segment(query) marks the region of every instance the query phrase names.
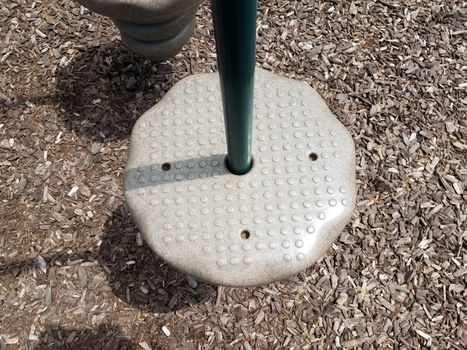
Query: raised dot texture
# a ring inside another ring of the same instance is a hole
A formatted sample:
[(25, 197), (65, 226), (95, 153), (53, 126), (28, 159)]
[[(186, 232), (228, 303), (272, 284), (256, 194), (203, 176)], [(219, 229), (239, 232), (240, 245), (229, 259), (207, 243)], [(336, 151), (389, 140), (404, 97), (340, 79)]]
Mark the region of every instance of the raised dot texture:
[[(171, 263), (193, 276), (216, 283), (221, 282), (225, 285), (246, 285), (263, 284), (276, 280), (266, 267), (275, 266), (275, 275), (295, 274), (324, 253), (346, 223), (339, 220), (350, 216), (355, 200), (355, 188), (352, 177), (354, 173), (353, 144), (347, 132), (325, 108), (315, 108), (321, 101), (302, 83), (279, 79), (258, 69), (255, 102), (254, 137), (252, 147), (254, 166), (248, 174), (241, 176), (231, 175), (225, 168), (226, 143), (219, 86), (217, 75), (203, 75), (187, 78), (176, 84), (156, 106), (141, 117), (132, 134), (130, 156), (125, 174), (125, 196), (130, 209), (148, 245)], [(171, 164), (169, 171), (163, 171), (160, 166), (165, 163)], [(317, 159), (311, 162), (309, 155), (316, 152)], [(244, 230), (249, 232), (248, 238), (241, 238)], [(328, 221), (333, 223), (330, 231)]]

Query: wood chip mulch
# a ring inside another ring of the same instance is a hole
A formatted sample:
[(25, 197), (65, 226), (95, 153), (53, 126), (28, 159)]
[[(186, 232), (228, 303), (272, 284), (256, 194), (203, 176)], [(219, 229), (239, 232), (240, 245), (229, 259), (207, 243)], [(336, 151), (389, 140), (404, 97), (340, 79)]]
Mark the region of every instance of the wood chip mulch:
[(248, 289), (223, 288), (201, 283), (174, 270), (156, 257), (142, 241), (122, 197), (122, 174), (127, 156), (129, 134), (136, 119), (163, 96), (175, 82), (188, 75), (216, 70), (211, 16), (207, 2), (200, 8), (194, 36), (181, 53), (168, 62), (156, 63), (132, 55), (122, 45), (111, 22), (68, 0), (7, 0), (0, 4), (0, 349), (466, 349), (467, 206), (466, 195), (467, 163), (467, 2), (448, 0), (259, 1), (257, 65), (281, 75), (308, 82), (318, 91), (355, 138), (357, 153), (358, 202), (351, 223), (323, 259), (289, 281)]

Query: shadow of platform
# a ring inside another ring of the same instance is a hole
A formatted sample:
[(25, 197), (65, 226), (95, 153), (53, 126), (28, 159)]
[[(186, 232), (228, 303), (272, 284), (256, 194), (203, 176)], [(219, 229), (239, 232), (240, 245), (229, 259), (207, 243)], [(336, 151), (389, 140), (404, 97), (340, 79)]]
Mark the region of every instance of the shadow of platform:
[(63, 119), (68, 129), (73, 130), (92, 139), (124, 139), (128, 137), (136, 120), (147, 110), (159, 101), (162, 97), (178, 79), (171, 65), (166, 62), (157, 62), (137, 56), (119, 44), (107, 44), (88, 48), (84, 51), (80, 52), (64, 67), (57, 72), (56, 79), (56, 91), (55, 98), (58, 103), (58, 117)]
[(56, 110), (57, 119), (62, 120), (68, 130), (76, 132), (82, 137), (97, 140), (128, 139), (135, 121), (146, 111), (158, 102), (165, 93), (183, 76), (189, 72), (176, 72), (169, 61), (159, 62), (140, 57), (134, 54), (121, 44), (115, 43), (110, 43), (97, 46), (91, 46), (74, 53), (70, 61), (59, 65), (55, 73), (55, 92), (36, 96), (27, 96), (23, 95), (7, 97), (6, 101), (0, 100), (0, 111), (23, 110), (31, 106), (42, 105), (52, 105)]
[(115, 211), (109, 220), (103, 238), (98, 257), (99, 262), (109, 274), (109, 283), (115, 295), (127, 303), (141, 309), (159, 313), (165, 313), (200, 303), (210, 298), (214, 299), (216, 291), (214, 287), (206, 283), (197, 283), (196, 289), (190, 286), (185, 275), (179, 272), (160, 259), (155, 254), (146, 244), (138, 245), (137, 230), (126, 210), (126, 206), (121, 206)]
[(58, 350), (130, 350), (137, 349), (137, 345), (130, 341), (127, 337), (123, 336), (120, 330), (114, 326), (106, 324), (102, 324), (96, 329), (74, 329), (68, 330), (55, 325), (49, 324), (39, 338), (38, 342), (34, 349), (41, 350), (51, 349)]
[[(187, 279), (187, 276), (174, 269), (163, 261), (143, 242), (138, 239), (138, 232), (124, 204), (115, 210), (105, 225), (100, 247), (94, 250), (68, 254), (61, 253), (42, 257), (48, 267), (55, 265), (55, 261), (60, 261), (61, 266), (66, 266), (79, 259), (86, 261), (97, 261), (108, 274), (108, 283), (114, 295), (126, 303), (134, 307), (148, 312), (165, 313), (187, 308), (210, 299), (214, 302), (216, 292), (215, 287), (206, 283), (196, 282)], [(4, 262), (0, 259), (0, 276), (11, 275), (15, 277), (32, 269), (39, 269), (37, 257)]]

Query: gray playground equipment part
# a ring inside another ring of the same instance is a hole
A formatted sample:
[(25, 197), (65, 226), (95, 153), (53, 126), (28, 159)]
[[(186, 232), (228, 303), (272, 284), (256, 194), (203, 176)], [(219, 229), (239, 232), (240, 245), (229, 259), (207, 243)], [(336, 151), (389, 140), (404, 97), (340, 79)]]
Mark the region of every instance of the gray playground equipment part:
[(330, 111), (318, 93), (305, 83), (279, 77), (262, 70), (257, 70), (255, 81), (253, 144), (252, 150), (253, 166), (247, 174), (240, 176), (231, 173), (225, 165), (226, 141), (218, 73), (204, 74), (187, 77), (175, 85), (158, 104), (153, 107), (140, 118), (132, 131), (129, 156), (124, 179), (124, 194), (134, 220), (150, 248), (176, 268), (192, 276), (216, 284), (232, 286), (256, 286), (286, 278), (307, 268), (327, 251), (350, 219), (356, 198), (354, 144), (348, 132)]
[(351, 218), (356, 198), (355, 163), (354, 143), (349, 133), (332, 113), (318, 93), (307, 84), (280, 77), (255, 67), (256, 0), (212, 0), (219, 73), (201, 74), (182, 79), (161, 100), (138, 120), (131, 134), (129, 157), (124, 176), (124, 194), (133, 217), (149, 247), (170, 264), (189, 275), (216, 284), (231, 286), (255, 286), (287, 278), (298, 273), (319, 259), (329, 248)]
[(136, 54), (157, 60), (162, 60), (170, 58), (176, 55), (191, 36), (196, 23), (196, 11), (201, 0), (76, 0), (84, 6), (97, 13), (111, 18), (114, 23), (120, 31), (123, 43)]

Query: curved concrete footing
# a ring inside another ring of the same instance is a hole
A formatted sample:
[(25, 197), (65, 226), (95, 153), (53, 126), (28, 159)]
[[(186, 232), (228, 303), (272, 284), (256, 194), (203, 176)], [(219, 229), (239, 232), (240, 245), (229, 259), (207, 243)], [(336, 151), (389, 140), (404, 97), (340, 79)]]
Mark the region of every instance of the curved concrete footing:
[(326, 253), (350, 219), (354, 210), (357, 190), (355, 178), (355, 146), (349, 133), (332, 113), (318, 93), (307, 84), (279, 77), (258, 68), (255, 79), (252, 157), (255, 163), (247, 174), (240, 176), (230, 173), (224, 162), (227, 151), (219, 75), (214, 73), (189, 76), (180, 81), (153, 107), (140, 118), (133, 129), (130, 142), (129, 156), (124, 178), (124, 194), (133, 219), (149, 247), (172, 266), (195, 278), (215, 284), (238, 287), (263, 285), (288, 278), (306, 269)]
[(127, 22), (119, 20), (112, 20), (120, 31), (123, 43), (131, 50), (135, 53), (142, 56), (157, 60), (163, 60), (168, 59), (176, 55), (186, 43), (192, 35), (196, 22), (195, 16), (196, 12), (193, 10), (192, 10), (168, 22), (149, 24), (140, 24)]
[(122, 41), (130, 50), (139, 55), (157, 60), (169, 59), (178, 53), (191, 36), (196, 23), (196, 12), (200, 0), (138, 0), (134, 1), (122, 0), (77, 0), (91, 10), (111, 18), (121, 33)]

